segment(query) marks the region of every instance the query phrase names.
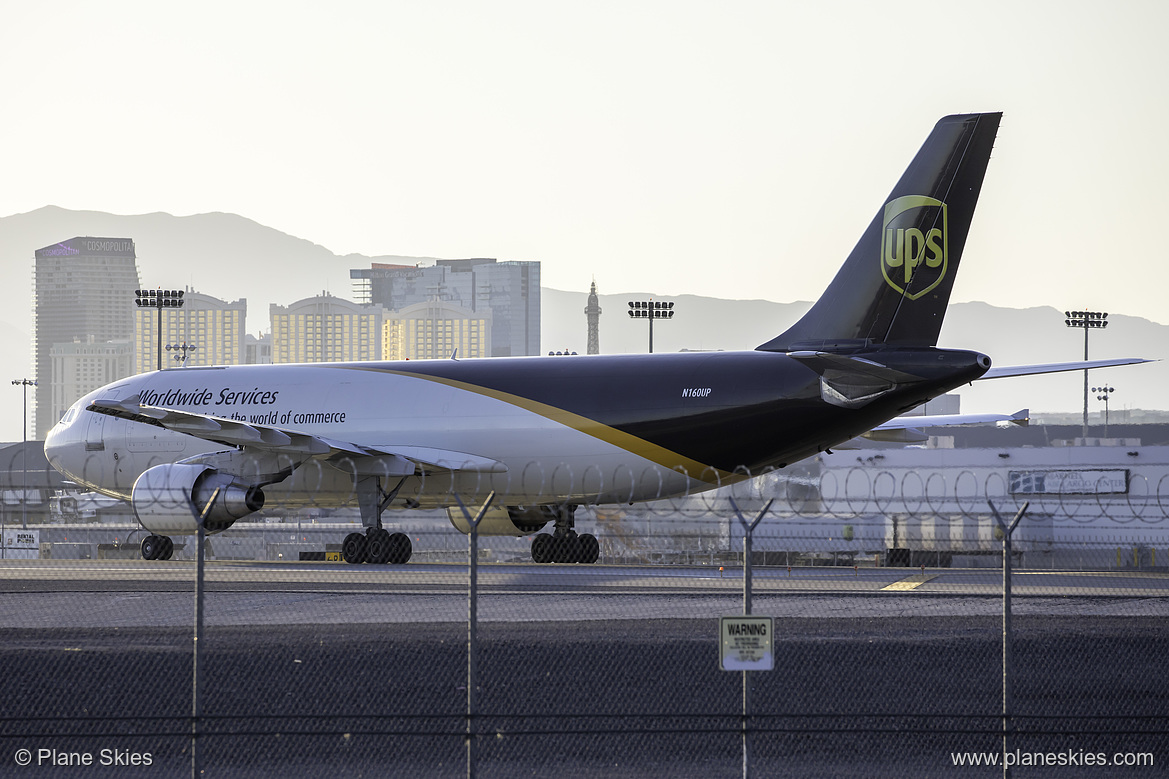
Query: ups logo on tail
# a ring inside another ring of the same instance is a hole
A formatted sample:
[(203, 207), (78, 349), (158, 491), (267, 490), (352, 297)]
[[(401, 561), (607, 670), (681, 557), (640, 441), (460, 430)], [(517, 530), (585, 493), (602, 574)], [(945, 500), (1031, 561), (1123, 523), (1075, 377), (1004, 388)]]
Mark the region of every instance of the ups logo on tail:
[(934, 289), (945, 278), (947, 267), (947, 205), (942, 201), (923, 195), (907, 195), (895, 199), (886, 204), (884, 211), (881, 246), (881, 269), (886, 282), (909, 300), (915, 300)]

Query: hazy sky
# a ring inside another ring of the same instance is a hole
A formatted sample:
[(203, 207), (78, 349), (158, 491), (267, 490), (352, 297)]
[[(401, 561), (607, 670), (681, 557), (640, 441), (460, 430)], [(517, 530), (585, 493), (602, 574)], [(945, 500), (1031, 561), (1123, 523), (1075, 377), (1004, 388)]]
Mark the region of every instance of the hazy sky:
[(1169, 321), (1165, 306), (1169, 101), (1169, 3), (1153, 2), (622, 2), (240, 2), (8, 2), (0, 32), (4, 154), (0, 160), (0, 216), (50, 205), (118, 213), (230, 211), (344, 253), (540, 260), (546, 286), (564, 289), (641, 290), (787, 301), (817, 297), (937, 119), (948, 113), (1001, 110), (1005, 114), (954, 297), (1011, 306), (1090, 307)]

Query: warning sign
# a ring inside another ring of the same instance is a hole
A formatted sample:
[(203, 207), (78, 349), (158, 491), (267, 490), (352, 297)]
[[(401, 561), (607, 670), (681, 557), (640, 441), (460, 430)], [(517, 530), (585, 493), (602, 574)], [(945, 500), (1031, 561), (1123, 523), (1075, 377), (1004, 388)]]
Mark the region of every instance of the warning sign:
[(774, 666), (773, 643), (773, 617), (738, 616), (720, 617), (720, 663), (722, 670), (733, 671), (772, 670)]

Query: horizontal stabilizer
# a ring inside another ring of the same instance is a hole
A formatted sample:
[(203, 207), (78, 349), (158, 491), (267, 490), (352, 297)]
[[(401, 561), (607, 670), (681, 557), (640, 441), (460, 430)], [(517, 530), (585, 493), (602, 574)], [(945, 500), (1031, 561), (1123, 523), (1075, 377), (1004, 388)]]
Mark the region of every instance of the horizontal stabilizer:
[(996, 367), (992, 367), (981, 376), (980, 380), (1021, 376), (1109, 367), (1146, 363), (1154, 360), (1143, 358), (1115, 358), (1097, 360), (1057, 363)]
[(853, 373), (869, 376), (892, 384), (921, 381), (921, 377), (893, 369), (875, 361), (857, 356), (818, 351), (797, 351), (787, 353), (792, 358), (799, 360), (818, 372), (822, 374), (826, 367), (835, 367)]

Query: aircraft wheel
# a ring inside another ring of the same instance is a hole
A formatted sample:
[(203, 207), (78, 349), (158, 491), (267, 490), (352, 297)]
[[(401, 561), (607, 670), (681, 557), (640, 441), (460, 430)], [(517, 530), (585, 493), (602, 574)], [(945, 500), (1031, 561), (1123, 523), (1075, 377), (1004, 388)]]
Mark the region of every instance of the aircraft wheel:
[(173, 555), (174, 547), (173, 540), (169, 537), (161, 536), (162, 542), (162, 546), (157, 559), (164, 560), (170, 560)]
[(531, 547), (531, 553), (533, 561), (540, 564), (551, 563), (553, 558), (553, 544), (554, 540), (552, 536), (546, 533), (541, 533), (536, 535), (533, 539)]
[(144, 560), (154, 560), (158, 558), (162, 549), (161, 538), (152, 534), (143, 539), (141, 546), (141, 554)]
[(574, 563), (580, 558), (580, 541), (575, 531), (569, 530), (562, 536), (558, 537), (554, 537), (553, 548), (553, 562), (560, 563)]
[(577, 561), (584, 564), (595, 564), (599, 557), (599, 542), (597, 538), (591, 534), (584, 534), (579, 537), (580, 547), (580, 555)]
[(385, 529), (375, 528), (368, 532), (365, 539), (366, 547), (366, 561), (372, 564), (384, 564), (391, 558), (392, 548), (390, 540), (390, 535)]
[(412, 555), (412, 545), (409, 537), (405, 533), (397, 532), (389, 535), (388, 540), (389, 550), (389, 562), (392, 564), (404, 564), (408, 562)]
[(359, 564), (365, 561), (366, 549), (366, 537), (359, 533), (352, 533), (346, 536), (342, 546), (342, 557), (347, 563), (354, 564)]

